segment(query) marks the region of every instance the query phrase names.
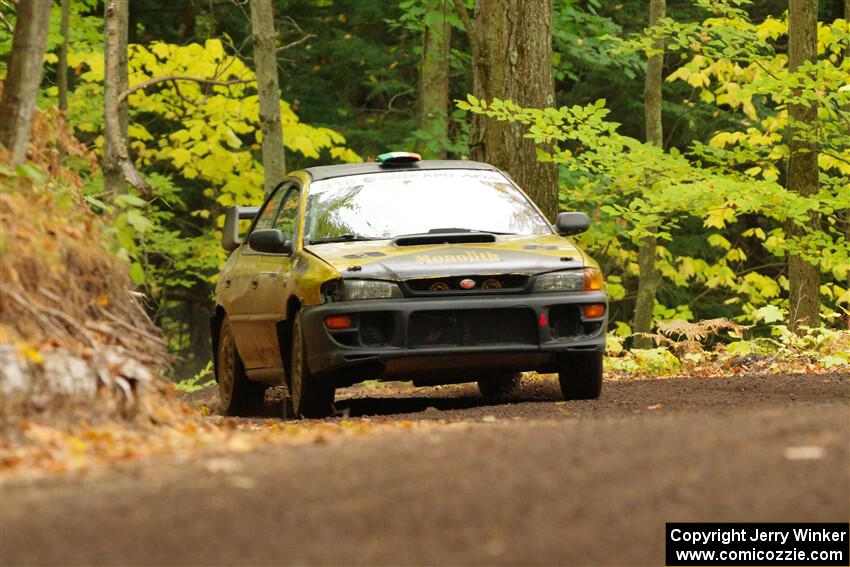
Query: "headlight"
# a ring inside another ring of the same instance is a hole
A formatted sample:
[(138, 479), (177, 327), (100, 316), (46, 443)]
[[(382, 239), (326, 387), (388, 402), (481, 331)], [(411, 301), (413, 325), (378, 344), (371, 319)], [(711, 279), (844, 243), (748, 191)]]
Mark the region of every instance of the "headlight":
[(351, 300), (378, 299), (401, 298), (402, 294), (399, 286), (394, 283), (382, 281), (368, 280), (344, 280), (342, 287), (342, 300), (346, 301)]
[(572, 270), (543, 274), (537, 277), (534, 286), (534, 291), (539, 292), (576, 291), (586, 291), (601, 290), (603, 287), (603, 278), (600, 270), (596, 268), (586, 268), (582, 270)]

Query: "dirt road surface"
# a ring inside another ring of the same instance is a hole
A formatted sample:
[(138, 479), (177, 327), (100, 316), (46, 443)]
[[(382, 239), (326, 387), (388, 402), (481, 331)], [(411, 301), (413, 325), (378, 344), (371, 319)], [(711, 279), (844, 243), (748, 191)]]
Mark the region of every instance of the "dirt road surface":
[(3, 566), (28, 564), (110, 565), (663, 565), (665, 521), (846, 521), (850, 520), (850, 375), (830, 375), (676, 379), (606, 383), (602, 400), (560, 403), (556, 381), (535, 382), (509, 403), (495, 404), (481, 399), (471, 385), (429, 390), (387, 390), (382, 399), (356, 391), (336, 405), (351, 416), (382, 415), (401, 420), (445, 420), (433, 427), (297, 447), (268, 446), (250, 453), (200, 457), (191, 461), (163, 457), (78, 478), (3, 481), (0, 551)]

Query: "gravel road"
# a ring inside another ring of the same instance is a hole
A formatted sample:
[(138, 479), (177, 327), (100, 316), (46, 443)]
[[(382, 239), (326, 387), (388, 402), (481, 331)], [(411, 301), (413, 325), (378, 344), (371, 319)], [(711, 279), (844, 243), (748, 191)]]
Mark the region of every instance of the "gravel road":
[(600, 401), (560, 403), (556, 381), (527, 384), (519, 397), (499, 405), (481, 399), (470, 385), (432, 390), (352, 390), (336, 406), (349, 416), (384, 415), (389, 419), (445, 421), (431, 427), (295, 447), (268, 446), (253, 452), (218, 456), (219, 466), (212, 470), (207, 455), (194, 462), (163, 457), (81, 478), (69, 477), (38, 481), (8, 480), (0, 483), (0, 562), (3, 566), (45, 564), (110, 565), (664, 565), (664, 522), (673, 521), (849, 521), (850, 516), (850, 375), (823, 375), (675, 379), (607, 383)]

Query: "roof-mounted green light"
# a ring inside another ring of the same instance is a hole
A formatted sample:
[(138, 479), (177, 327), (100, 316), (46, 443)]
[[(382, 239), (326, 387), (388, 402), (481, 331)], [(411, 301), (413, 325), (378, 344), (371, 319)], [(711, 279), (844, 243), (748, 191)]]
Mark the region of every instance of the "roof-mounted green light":
[(380, 165), (384, 167), (388, 167), (401, 166), (421, 161), (421, 157), (418, 153), (410, 152), (389, 152), (377, 156), (377, 160)]

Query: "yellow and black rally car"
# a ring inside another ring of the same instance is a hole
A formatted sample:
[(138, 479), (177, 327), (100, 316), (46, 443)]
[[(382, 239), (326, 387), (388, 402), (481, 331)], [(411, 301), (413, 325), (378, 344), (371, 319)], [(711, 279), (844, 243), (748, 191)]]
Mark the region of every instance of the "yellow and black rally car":
[[(379, 156), (377, 162), (315, 167), (289, 174), (259, 208), (232, 207), (226, 215), (222, 245), (232, 252), (217, 281), (212, 329), (215, 370), (224, 409), (230, 414), (249, 413), (262, 403), (265, 386), (286, 383), (297, 415), (317, 418), (331, 413), (335, 389), (370, 379), (412, 380), (419, 386), (477, 381), (484, 396), (501, 396), (517, 385), (520, 371), (557, 372), (565, 399), (588, 399), (600, 396), (607, 315), (607, 297), (598, 265), (565, 236), (580, 233), (590, 225), (588, 215), (576, 211), (559, 214), (553, 226), (507, 175), (491, 165), (469, 161), (423, 161), (414, 153), (395, 152)], [(253, 219), (246, 237), (239, 239), (239, 219)]]

